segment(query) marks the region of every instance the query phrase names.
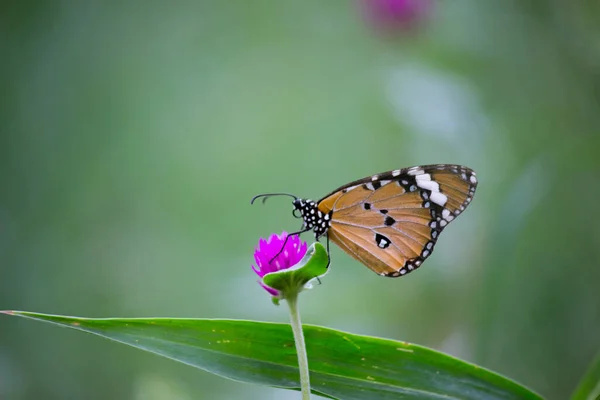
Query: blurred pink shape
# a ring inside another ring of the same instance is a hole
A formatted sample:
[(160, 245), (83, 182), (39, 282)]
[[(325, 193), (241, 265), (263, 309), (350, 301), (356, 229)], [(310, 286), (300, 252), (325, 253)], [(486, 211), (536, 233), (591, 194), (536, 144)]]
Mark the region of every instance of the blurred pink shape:
[(429, 16), (433, 3), (429, 0), (361, 0), (361, 7), (366, 20), (377, 30), (381, 33), (393, 34), (399, 32), (404, 32), (409, 31), (419, 26)]

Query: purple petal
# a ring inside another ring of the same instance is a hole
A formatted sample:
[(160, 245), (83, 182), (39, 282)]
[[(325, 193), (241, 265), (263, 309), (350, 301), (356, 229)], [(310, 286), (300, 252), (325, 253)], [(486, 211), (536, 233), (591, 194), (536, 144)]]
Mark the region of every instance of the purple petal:
[(269, 293), (273, 296), (279, 296), (279, 291), (276, 290), (264, 284), (260, 281), (257, 282)]
[[(287, 269), (297, 264), (305, 256), (307, 249), (307, 243), (302, 241), (297, 234), (287, 239), (288, 233), (284, 231), (279, 235), (273, 234), (266, 240), (261, 237), (254, 253), (254, 257), (256, 265), (251, 266), (252, 270), (261, 278), (268, 273)], [(268, 292), (274, 296), (280, 295), (278, 291), (265, 285), (261, 282), (259, 282)]]
[(364, 14), (367, 20), (377, 29), (391, 33), (395, 31), (405, 31), (415, 27), (420, 23), (424, 21), (430, 13), (433, 3), (429, 0), (362, 0), (362, 6)]

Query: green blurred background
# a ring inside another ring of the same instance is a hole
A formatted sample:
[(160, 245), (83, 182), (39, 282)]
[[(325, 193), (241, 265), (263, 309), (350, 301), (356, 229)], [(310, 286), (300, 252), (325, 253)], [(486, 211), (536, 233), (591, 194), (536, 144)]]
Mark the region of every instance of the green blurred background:
[[(428, 163), (460, 163), (476, 169), (480, 184), (471, 208), (446, 231), (425, 267), (403, 279), (381, 279), (335, 247), (332, 268), (321, 286), (302, 296), (303, 322), (423, 344), (493, 369), (525, 384), (551, 399), (566, 399), (600, 346), (600, 232), (598, 213), (600, 194), (600, 44), (600, 6), (592, 1), (435, 1), (426, 20), (411, 27), (383, 32), (368, 22), (358, 2), (288, 1), (177, 2), (9, 1), (0, 5), (0, 308), (95, 317), (114, 316), (220, 317), (287, 322), (286, 309), (274, 307), (250, 270), (254, 246), (262, 235), (299, 228), (287, 199), (273, 199), (264, 206), (248, 204), (255, 193), (285, 191), (316, 199), (345, 182), (390, 169)], [(296, 399), (297, 393), (233, 382), (116, 343), (33, 322), (0, 317), (0, 399)]]

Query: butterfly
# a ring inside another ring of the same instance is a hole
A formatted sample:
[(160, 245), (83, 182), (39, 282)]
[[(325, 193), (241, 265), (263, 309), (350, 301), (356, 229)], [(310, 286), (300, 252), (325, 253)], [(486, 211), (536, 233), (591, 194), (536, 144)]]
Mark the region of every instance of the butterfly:
[(251, 203), (262, 197), (263, 201), (272, 196), (289, 196), (293, 198), (293, 215), (303, 220), (302, 229), (287, 237), (313, 230), (316, 240), (326, 236), (328, 253), (330, 240), (351, 256), (379, 275), (390, 277), (399, 277), (417, 269), (432, 253), (439, 236), (446, 226), (465, 210), (472, 200), (477, 186), (477, 179), (474, 171), (464, 166), (445, 164), (435, 164), (394, 170), (378, 174), (351, 182), (336, 189), (319, 200), (302, 199), (287, 193), (269, 193), (255, 196)]

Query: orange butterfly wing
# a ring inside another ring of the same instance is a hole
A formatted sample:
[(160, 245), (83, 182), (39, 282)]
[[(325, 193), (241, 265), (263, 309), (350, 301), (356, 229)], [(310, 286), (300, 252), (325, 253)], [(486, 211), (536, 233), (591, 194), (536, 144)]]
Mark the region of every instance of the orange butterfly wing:
[(464, 210), (472, 200), (477, 184), (476, 174), (471, 169), (456, 165), (429, 165), (391, 171), (353, 182), (336, 190), (318, 202), (318, 209), (325, 214), (331, 213), (331, 225), (328, 230), (329, 238), (347, 253), (380, 275), (395, 277), (404, 275), (419, 267), (432, 252), (439, 235), (445, 227), (450, 222)]

